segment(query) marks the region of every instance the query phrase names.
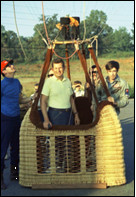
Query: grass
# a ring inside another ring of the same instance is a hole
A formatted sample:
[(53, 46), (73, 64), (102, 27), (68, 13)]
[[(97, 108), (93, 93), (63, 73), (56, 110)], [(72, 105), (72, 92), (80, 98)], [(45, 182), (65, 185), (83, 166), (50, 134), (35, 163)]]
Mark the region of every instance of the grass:
[[(23, 86), (23, 92), (28, 96), (30, 96), (34, 91), (34, 84), (39, 82), (41, 75), (44, 62), (43, 63), (31, 64), (32, 65), (26, 64), (27, 65), (23, 64), (16, 65), (16, 68), (17, 72), (15, 76), (17, 78), (18, 78)], [(134, 57), (124, 58), (108, 58), (102, 57), (104, 58), (98, 58), (98, 62), (101, 68), (102, 68), (102, 71), (104, 78), (107, 74), (105, 69), (105, 65), (108, 61), (112, 60), (115, 60), (119, 62), (120, 64), (119, 76), (128, 82), (130, 89), (130, 93), (131, 97), (134, 97)], [(80, 80), (82, 83), (83, 85), (85, 82), (85, 75), (80, 62), (79, 60), (75, 60), (71, 61), (70, 59), (70, 66), (71, 80), (72, 84), (75, 80)], [(89, 65), (94, 65), (93, 60), (87, 59), (87, 64), (89, 69)], [(65, 69), (65, 76), (67, 76), (66, 71)]]

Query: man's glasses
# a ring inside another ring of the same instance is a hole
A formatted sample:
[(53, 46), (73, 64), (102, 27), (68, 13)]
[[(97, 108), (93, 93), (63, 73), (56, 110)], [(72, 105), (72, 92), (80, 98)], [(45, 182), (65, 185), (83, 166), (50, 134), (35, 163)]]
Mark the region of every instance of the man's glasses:
[(97, 71), (92, 71), (92, 75), (94, 72), (95, 74), (99, 72)]
[(48, 74), (48, 77), (50, 77), (54, 76), (54, 74)]

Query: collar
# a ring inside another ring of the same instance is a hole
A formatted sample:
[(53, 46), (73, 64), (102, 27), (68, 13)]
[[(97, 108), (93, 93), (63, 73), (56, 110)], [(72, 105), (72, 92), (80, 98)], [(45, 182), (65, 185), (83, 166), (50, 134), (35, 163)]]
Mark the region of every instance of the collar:
[[(117, 75), (113, 82), (111, 84), (115, 83), (116, 82), (120, 81), (120, 77)], [(106, 80), (109, 84), (110, 83), (109, 78), (107, 75)]]
[(15, 79), (13, 78), (4, 77), (5, 80), (11, 82)]

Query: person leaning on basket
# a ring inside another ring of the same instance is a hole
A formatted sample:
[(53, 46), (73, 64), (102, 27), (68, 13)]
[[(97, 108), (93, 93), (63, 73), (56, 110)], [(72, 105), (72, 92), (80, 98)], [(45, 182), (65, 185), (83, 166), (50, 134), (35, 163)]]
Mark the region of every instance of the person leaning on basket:
[[(55, 59), (52, 63), (53, 73), (54, 71), (54, 76), (46, 79), (42, 90), (41, 101), (41, 108), (43, 115), (44, 119), (43, 126), (46, 130), (47, 129), (53, 125), (70, 125), (74, 124), (74, 122), (73, 113), (75, 116), (75, 123), (76, 125), (80, 124), (79, 116), (78, 115), (74, 101), (73, 96), (72, 98), (73, 92), (71, 83), (69, 79), (63, 76), (65, 68), (65, 67), (64, 63), (62, 59)], [(56, 142), (57, 160), (57, 172), (65, 172), (66, 170), (65, 150), (65, 137), (61, 136), (61, 139), (60, 137), (56, 137), (55, 144)], [(47, 105), (48, 107), (48, 112), (47, 109)]]
[[(72, 98), (73, 93), (71, 83), (69, 79), (63, 76), (65, 68), (65, 67), (64, 63), (62, 59), (55, 59), (52, 63), (53, 73), (54, 71), (54, 76), (45, 80), (41, 95), (41, 108), (43, 115), (44, 119), (43, 126), (46, 129), (48, 129), (49, 124), (52, 128), (52, 125), (72, 125), (73, 123), (73, 116), (72, 112), (74, 113), (75, 117), (75, 124), (80, 124), (80, 122), (77, 111), (75, 105), (73, 97)], [(49, 107), (48, 112), (47, 111), (47, 106)]]
[(99, 101), (106, 100), (106, 99), (111, 102), (112, 102), (115, 108), (117, 114), (119, 115), (120, 112), (120, 108), (124, 107), (129, 103), (128, 99), (129, 97), (129, 90), (128, 83), (124, 80), (118, 76), (119, 64), (117, 61), (109, 61), (105, 66), (106, 70), (108, 74), (108, 75), (105, 79), (107, 86), (109, 90), (111, 96), (107, 98), (104, 90), (102, 86), (102, 85), (98, 87), (97, 92), (98, 99)]
[(18, 79), (15, 79), (14, 76), (16, 71), (14, 66), (13, 64), (13, 60), (7, 61), (6, 60), (1, 62), (1, 74), (2, 74), (4, 78), (1, 82), (1, 189), (6, 189), (7, 186), (5, 185), (3, 176), (4, 166), (4, 159), (8, 148), (10, 143), (10, 170), (10, 176), (11, 180), (15, 180), (18, 179), (18, 173), (19, 153), (19, 140), (20, 120), (20, 114), (19, 99), (21, 91), (21, 85)]

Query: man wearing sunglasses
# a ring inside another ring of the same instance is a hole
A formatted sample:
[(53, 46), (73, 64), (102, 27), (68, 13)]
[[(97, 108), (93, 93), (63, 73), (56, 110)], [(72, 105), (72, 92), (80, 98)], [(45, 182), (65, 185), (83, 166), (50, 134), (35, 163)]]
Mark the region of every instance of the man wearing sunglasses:
[[(94, 88), (96, 93), (97, 93), (97, 90), (100, 85), (101, 85), (101, 81), (98, 73), (96, 65), (92, 65), (89, 69), (89, 75)], [(93, 113), (93, 120), (95, 120), (96, 114), (96, 107), (97, 107), (93, 96), (92, 93), (91, 87), (90, 87), (89, 83), (86, 83), (85, 86), (85, 96), (89, 98), (91, 105), (91, 109)], [(100, 70), (101, 70), (101, 69), (99, 66)]]
[(14, 76), (16, 71), (14, 66), (13, 64), (13, 60), (7, 61), (6, 60), (1, 62), (1, 73), (4, 78), (1, 81), (1, 189), (6, 189), (6, 185), (5, 185), (3, 176), (4, 166), (4, 158), (7, 152), (9, 146), (10, 144), (10, 172), (10, 176), (11, 180), (15, 180), (18, 179), (18, 173), (19, 153), (19, 140), (20, 120), (20, 114), (19, 99), (21, 91), (21, 85), (18, 79), (15, 79)]
[[(89, 70), (89, 74), (92, 82), (94, 86), (94, 88), (98, 86), (96, 85), (99, 85), (100, 81), (100, 79), (97, 69), (96, 65), (92, 65), (90, 69)], [(100, 66), (99, 68), (101, 69)]]

